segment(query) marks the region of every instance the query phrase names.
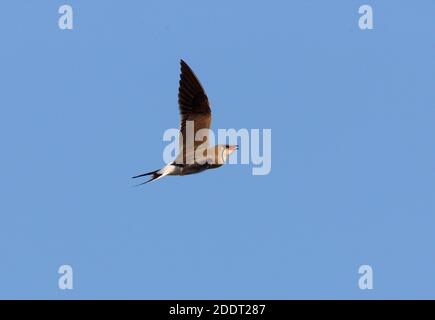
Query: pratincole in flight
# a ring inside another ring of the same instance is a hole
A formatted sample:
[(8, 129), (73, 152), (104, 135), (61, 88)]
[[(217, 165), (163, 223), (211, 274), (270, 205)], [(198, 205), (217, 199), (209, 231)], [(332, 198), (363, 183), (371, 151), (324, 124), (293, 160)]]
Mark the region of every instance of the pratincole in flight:
[[(198, 173), (205, 170), (217, 168), (223, 165), (228, 159), (231, 153), (238, 149), (237, 145), (220, 144), (210, 147), (208, 143), (208, 131), (210, 130), (211, 118), (211, 111), (209, 102), (204, 89), (192, 70), (183, 60), (180, 60), (181, 70), (179, 85), (178, 101), (181, 120), (179, 142), (179, 153), (174, 161), (160, 169), (132, 177), (137, 178), (147, 176), (151, 176), (151, 178), (140, 185), (159, 179), (167, 175), (177, 175), (181, 176)], [(197, 137), (197, 132), (200, 138)]]

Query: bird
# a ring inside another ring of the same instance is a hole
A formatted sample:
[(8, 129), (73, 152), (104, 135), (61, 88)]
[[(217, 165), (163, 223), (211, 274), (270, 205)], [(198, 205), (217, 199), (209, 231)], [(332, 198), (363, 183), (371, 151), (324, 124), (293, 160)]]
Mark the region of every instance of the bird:
[[(186, 62), (182, 58), (180, 61), (180, 76), (178, 94), (178, 102), (180, 117), (179, 152), (175, 160), (160, 169), (133, 176), (132, 178), (136, 179), (141, 177), (150, 176), (150, 179), (137, 185), (138, 186), (160, 179), (166, 176), (181, 176), (194, 174), (202, 172), (206, 170), (219, 168), (225, 163), (233, 152), (239, 149), (239, 145), (221, 144), (210, 146), (208, 142), (208, 130), (210, 130), (212, 116), (210, 104), (205, 91), (198, 78)], [(199, 141), (193, 138), (201, 129), (203, 139)]]

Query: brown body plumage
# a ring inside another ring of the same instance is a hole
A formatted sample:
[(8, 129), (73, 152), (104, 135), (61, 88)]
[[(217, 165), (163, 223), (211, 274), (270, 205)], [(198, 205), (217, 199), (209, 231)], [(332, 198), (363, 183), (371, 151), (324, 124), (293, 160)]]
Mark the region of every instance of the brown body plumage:
[[(234, 145), (217, 145), (210, 148), (208, 144), (208, 131), (211, 125), (211, 111), (209, 101), (204, 89), (196, 76), (190, 67), (181, 59), (181, 71), (179, 84), (178, 101), (181, 121), (180, 126), (180, 137), (179, 142), (180, 150), (179, 154), (173, 162), (158, 170), (135, 176), (133, 178), (143, 177), (148, 175), (152, 176), (150, 180), (143, 182), (146, 183), (158, 179), (166, 175), (186, 175), (198, 173), (210, 169), (214, 169), (223, 165), (231, 153), (235, 151), (238, 147)], [(195, 136), (201, 129), (203, 133), (203, 141), (195, 141)], [(191, 125), (192, 131), (188, 130)]]

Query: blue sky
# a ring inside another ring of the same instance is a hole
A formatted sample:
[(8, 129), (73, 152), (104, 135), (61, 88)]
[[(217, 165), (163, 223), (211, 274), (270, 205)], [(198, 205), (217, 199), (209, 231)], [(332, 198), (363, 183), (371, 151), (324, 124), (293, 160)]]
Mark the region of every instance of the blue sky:
[[(235, 298), (280, 299), (303, 298), (435, 298), (435, 210), (434, 87), (435, 61), (433, 1), (235, 1), (18, 1), (3, 1), (0, 6), (0, 88), (0, 136), (1, 141), (0, 174), (0, 298), (47, 298), (64, 299), (89, 298), (177, 299)], [(272, 172), (265, 176), (252, 176), (252, 165), (233, 165), (189, 177), (171, 177), (134, 189), (130, 176), (162, 167), (163, 131), (178, 127), (177, 92), (180, 57), (186, 60), (199, 76), (213, 105), (213, 128), (272, 128)], [(375, 29), (362, 31), (358, 28), (358, 7), (363, 4), (373, 5)], [(74, 30), (60, 30), (57, 25), (59, 5), (70, 4), (74, 11)], [(74, 269), (74, 290), (59, 290), (57, 269), (66, 263)], [(364, 264), (372, 265), (374, 290), (358, 289), (358, 267)]]

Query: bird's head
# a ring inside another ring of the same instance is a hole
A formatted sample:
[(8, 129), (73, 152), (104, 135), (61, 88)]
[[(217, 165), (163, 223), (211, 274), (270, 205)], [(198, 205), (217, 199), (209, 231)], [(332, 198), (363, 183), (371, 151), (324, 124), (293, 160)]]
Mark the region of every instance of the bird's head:
[(213, 147), (214, 151), (212, 163), (223, 165), (228, 159), (231, 154), (236, 150), (238, 150), (238, 146), (236, 145), (232, 145), (218, 144), (220, 145), (216, 145)]
[(235, 151), (239, 149), (238, 145), (227, 145), (229, 144), (223, 146), (224, 148), (223, 153), (223, 157), (225, 160)]

